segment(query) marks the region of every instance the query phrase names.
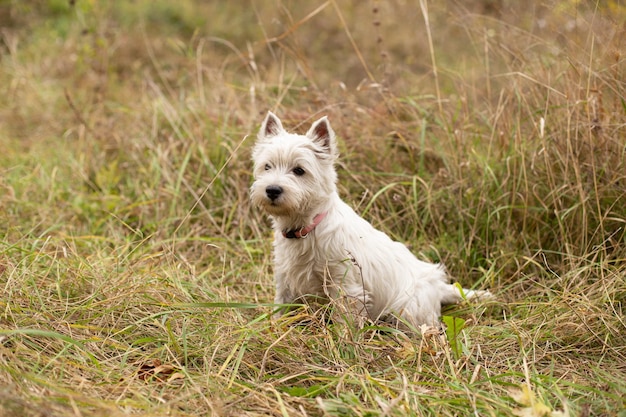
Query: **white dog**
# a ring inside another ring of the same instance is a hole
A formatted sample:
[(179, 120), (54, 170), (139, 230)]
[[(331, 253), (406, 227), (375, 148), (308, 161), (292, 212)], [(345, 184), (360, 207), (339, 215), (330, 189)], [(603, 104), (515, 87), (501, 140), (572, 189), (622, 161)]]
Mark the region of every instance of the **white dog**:
[(438, 325), (442, 304), (458, 303), (465, 297), (491, 296), (487, 291), (462, 290), (449, 282), (442, 265), (419, 261), (404, 245), (391, 239), (358, 215), (340, 199), (336, 187), (336, 174), (334, 163), (338, 155), (334, 133), (326, 116), (315, 122), (304, 136), (286, 132), (277, 116), (269, 112), (262, 125), (253, 154), (255, 180), (251, 188), (251, 202), (270, 215), (275, 232), (274, 243), (274, 270), (276, 290), (275, 304), (293, 303), (311, 296), (320, 297), (324, 300), (350, 299), (350, 311), (373, 320), (399, 316), (413, 326)]

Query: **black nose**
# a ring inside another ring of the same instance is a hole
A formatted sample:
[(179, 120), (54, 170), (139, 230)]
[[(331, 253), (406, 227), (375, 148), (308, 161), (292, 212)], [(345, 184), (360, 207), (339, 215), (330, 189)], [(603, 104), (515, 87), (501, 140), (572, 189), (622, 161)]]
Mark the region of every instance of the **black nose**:
[(277, 199), (282, 193), (283, 191), (282, 187), (274, 185), (267, 186), (266, 193), (266, 194), (269, 199), (273, 201)]

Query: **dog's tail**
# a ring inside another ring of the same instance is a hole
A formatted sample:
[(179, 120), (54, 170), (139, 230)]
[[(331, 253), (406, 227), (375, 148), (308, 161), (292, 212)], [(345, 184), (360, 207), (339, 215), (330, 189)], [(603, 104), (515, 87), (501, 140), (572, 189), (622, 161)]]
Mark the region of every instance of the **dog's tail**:
[(459, 283), (454, 283), (452, 284), (448, 284), (447, 291), (445, 292), (445, 296), (441, 299), (441, 304), (444, 305), (456, 304), (467, 300), (478, 301), (483, 301), (495, 298), (495, 297), (490, 291), (484, 290), (474, 290), (462, 288)]
[(459, 288), (460, 290), (461, 296), (463, 300), (472, 300), (483, 301), (495, 298), (491, 292), (487, 290), (470, 290), (472, 289)]

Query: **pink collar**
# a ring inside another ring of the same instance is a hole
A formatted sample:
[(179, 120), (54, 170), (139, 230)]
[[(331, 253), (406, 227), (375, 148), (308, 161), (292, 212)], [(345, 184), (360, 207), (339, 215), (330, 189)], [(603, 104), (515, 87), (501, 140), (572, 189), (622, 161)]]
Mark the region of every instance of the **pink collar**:
[(315, 216), (313, 220), (313, 223), (307, 226), (303, 226), (297, 229), (287, 230), (289, 231), (283, 231), (282, 233), (285, 238), (292, 239), (302, 239), (308, 237), (309, 233), (314, 230), (317, 225), (322, 221), (327, 214), (327, 212), (323, 212)]

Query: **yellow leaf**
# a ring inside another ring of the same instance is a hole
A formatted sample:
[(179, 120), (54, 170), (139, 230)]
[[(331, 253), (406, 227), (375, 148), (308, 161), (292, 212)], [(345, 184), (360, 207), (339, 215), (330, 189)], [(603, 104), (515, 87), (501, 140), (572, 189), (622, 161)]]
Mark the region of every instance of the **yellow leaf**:
[(526, 407), (520, 408), (515, 408), (512, 412), (515, 416), (524, 417), (543, 417), (547, 416), (552, 417), (564, 417), (565, 413), (553, 411), (552, 408), (545, 404), (539, 399), (535, 395), (528, 385), (522, 385), (520, 389), (511, 390), (510, 393), (511, 397), (519, 404)]
[(527, 385), (522, 385), (520, 389), (511, 390), (510, 393), (511, 396), (518, 404), (528, 406), (532, 405), (534, 401), (534, 394)]

